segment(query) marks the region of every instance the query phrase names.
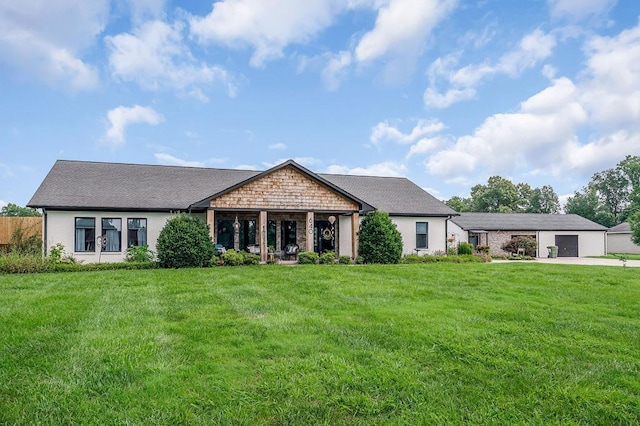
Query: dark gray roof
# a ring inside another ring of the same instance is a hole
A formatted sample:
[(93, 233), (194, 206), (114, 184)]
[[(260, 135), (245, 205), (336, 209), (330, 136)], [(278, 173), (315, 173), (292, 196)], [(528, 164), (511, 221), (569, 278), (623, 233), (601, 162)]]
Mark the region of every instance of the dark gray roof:
[[(128, 209), (151, 210), (185, 210), (196, 203), (260, 175), (260, 171), (167, 166), (58, 160), (29, 202), (27, 206), (54, 209)], [(318, 180), (325, 180), (329, 184), (378, 210), (386, 211), (392, 214), (447, 216), (457, 213), (406, 178), (317, 174)]]
[(98, 208), (155, 210), (185, 210), (193, 203), (259, 173), (255, 171), (165, 166), (73, 161), (59, 160), (54, 165), (28, 204), (28, 206), (65, 209)]
[(499, 230), (508, 231), (605, 231), (608, 229), (603, 226), (575, 214), (538, 214), (516, 213), (461, 213), (460, 216), (452, 218), (453, 222), (465, 230), (478, 230), (495, 231)]
[(358, 198), (363, 200), (378, 210), (387, 212), (393, 215), (416, 215), (445, 216), (458, 215), (455, 211), (408, 179), (404, 178), (345, 175), (319, 174), (320, 176)]
[(631, 233), (631, 227), (629, 223), (628, 222), (624, 222), (622, 223), (617, 225), (609, 229), (608, 232), (615, 233)]

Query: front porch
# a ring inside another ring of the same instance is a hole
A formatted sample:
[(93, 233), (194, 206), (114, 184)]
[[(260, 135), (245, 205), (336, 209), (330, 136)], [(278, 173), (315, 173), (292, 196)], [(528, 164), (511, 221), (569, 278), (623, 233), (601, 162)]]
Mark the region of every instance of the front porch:
[(210, 209), (206, 212), (212, 243), (221, 245), (227, 249), (233, 249), (237, 251), (249, 251), (260, 255), (261, 262), (267, 262), (269, 253), (281, 259), (285, 257), (286, 246), (295, 245), (301, 251), (315, 252), (321, 254), (327, 251), (333, 251), (338, 255), (348, 255), (354, 259), (357, 255), (357, 232), (359, 225), (359, 212), (305, 212), (228, 210), (220, 211)]

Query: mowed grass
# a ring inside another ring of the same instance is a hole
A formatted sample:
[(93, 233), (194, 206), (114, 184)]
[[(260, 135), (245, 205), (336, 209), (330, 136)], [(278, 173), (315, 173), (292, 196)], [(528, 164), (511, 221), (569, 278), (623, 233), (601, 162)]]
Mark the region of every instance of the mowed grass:
[(640, 424), (640, 269), (513, 263), (507, 264), (445, 264), (378, 266), (277, 266), (176, 270), (115, 271), (0, 276), (0, 424), (464, 424)]

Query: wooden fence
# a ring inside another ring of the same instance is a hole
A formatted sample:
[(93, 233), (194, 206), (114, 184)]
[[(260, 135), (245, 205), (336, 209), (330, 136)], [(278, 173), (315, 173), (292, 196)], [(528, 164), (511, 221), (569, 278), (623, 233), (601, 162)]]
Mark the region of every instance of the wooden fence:
[(0, 247), (9, 244), (13, 234), (18, 229), (23, 229), (25, 232), (25, 236), (38, 235), (41, 239), (42, 231), (42, 217), (0, 217)]

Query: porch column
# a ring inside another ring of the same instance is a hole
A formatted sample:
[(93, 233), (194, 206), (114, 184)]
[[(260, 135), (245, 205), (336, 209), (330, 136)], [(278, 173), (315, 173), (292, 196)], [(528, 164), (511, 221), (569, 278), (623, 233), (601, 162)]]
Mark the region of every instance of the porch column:
[(266, 262), (267, 260), (268, 247), (267, 246), (267, 211), (260, 211), (259, 213), (258, 228), (258, 236), (260, 255), (260, 262)]
[(359, 245), (358, 242), (359, 220), (359, 212), (354, 212), (351, 217), (351, 235), (352, 253), (352, 257), (355, 261), (358, 255), (358, 249)]
[(314, 238), (313, 240), (314, 232), (314, 212), (310, 211), (311, 212), (307, 212), (306, 219), (306, 225), (305, 229), (306, 235), (306, 251), (310, 252), (314, 252)]
[(215, 231), (215, 213), (213, 209), (209, 209), (208, 211), (207, 209), (207, 223), (209, 227), (209, 232), (210, 238), (213, 243), (217, 243), (215, 236), (216, 236)]

